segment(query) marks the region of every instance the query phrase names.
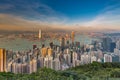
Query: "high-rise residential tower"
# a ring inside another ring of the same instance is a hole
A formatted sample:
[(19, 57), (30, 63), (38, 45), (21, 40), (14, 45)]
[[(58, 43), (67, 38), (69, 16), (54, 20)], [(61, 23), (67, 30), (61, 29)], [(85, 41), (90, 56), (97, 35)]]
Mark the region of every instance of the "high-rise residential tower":
[(72, 43), (74, 43), (75, 33), (76, 32), (72, 31), (71, 34)]
[(2, 48), (0, 48), (0, 72), (6, 72), (6, 50)]

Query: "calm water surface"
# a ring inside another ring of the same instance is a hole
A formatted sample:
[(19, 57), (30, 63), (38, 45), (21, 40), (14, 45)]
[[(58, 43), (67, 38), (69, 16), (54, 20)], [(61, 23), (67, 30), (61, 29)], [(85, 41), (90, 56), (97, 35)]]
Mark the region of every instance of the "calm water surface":
[[(59, 45), (59, 41), (57, 40), (52, 40), (48, 39), (44, 41), (39, 41), (41, 40), (37, 41), (39, 40), (35, 41), (31, 41), (26, 39), (17, 38), (13, 40), (5, 38), (0, 38), (0, 47), (2, 48), (11, 49), (15, 51), (20, 50), (20, 51), (23, 50), (32, 49), (32, 45), (35, 44), (39, 47), (41, 47), (41, 44), (45, 43), (43, 44), (48, 45), (49, 45), (49, 42), (53, 41), (55, 45), (56, 44)], [(89, 44), (93, 41), (91, 40), (97, 40), (97, 38), (92, 38), (85, 35), (76, 35), (75, 40), (76, 41), (80, 41), (81, 44)]]

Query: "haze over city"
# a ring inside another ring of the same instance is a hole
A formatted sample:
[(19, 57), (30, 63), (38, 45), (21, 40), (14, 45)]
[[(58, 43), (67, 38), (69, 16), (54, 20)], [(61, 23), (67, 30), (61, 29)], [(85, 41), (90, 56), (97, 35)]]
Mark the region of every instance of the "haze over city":
[(56, 29), (59, 30), (76, 30), (93, 31), (98, 30), (96, 31), (111, 30), (120, 30), (120, 1), (118, 0), (51, 0), (11, 0), (0, 0), (0, 30), (28, 30), (39, 29), (44, 29), (48, 28), (52, 30)]
[(0, 0), (0, 80), (120, 80), (120, 0)]

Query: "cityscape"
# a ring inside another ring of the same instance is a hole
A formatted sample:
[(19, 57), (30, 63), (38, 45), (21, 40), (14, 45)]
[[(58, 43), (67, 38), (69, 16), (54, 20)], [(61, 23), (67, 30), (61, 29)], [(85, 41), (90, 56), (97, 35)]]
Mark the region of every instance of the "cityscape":
[[(65, 70), (69, 68), (74, 67), (85, 64), (88, 64), (94, 62), (94, 61), (103, 63), (106, 62), (120, 62), (120, 41), (119, 36), (101, 36), (103, 37), (99, 40), (94, 40), (89, 44), (82, 44), (81, 46), (81, 42), (75, 40), (76, 35), (74, 31), (72, 31), (70, 35), (66, 34), (63, 38), (62, 35), (59, 40), (59, 45), (54, 44), (54, 42), (50, 42), (48, 46), (47, 46), (44, 44), (40, 45), (42, 46), (37, 46), (37, 44), (30, 45), (32, 46), (32, 49), (28, 50), (20, 51), (6, 50), (5, 48), (1, 48), (0, 51), (1, 58), (2, 60), (0, 62), (1, 67), (0, 70), (2, 72), (11, 72), (16, 74), (19, 73), (29, 73), (29, 74), (37, 71), (37, 69), (42, 68), (44, 67), (49, 68), (56, 70)], [(39, 30), (37, 39), (40, 40), (42, 40), (42, 32), (43, 31)]]
[(0, 80), (120, 80), (120, 22), (120, 0), (90, 0), (92, 1), (86, 0), (50, 0), (14, 0), (12, 1), (8, 0), (1, 0), (0, 3)]

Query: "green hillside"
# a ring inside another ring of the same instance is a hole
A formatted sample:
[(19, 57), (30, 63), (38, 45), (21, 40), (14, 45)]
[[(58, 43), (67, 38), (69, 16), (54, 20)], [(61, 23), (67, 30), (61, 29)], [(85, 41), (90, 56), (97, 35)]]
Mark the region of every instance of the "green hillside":
[(43, 68), (39, 69), (36, 73), (28, 74), (19, 74), (7, 73), (3, 72), (5, 73), (0, 73), (0, 80), (120, 80), (119, 77), (120, 79), (120, 63), (102, 63), (94, 62), (91, 64), (83, 65), (68, 69), (69, 70), (61, 71), (56, 71), (51, 69)]

